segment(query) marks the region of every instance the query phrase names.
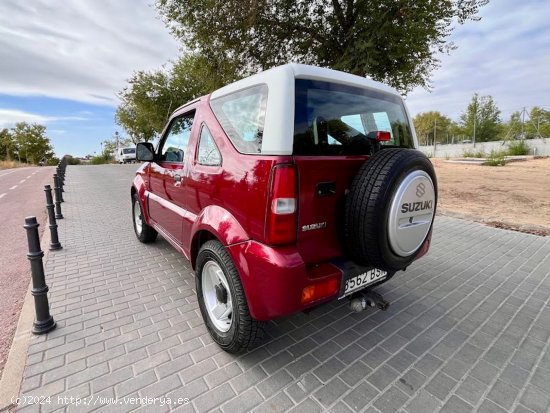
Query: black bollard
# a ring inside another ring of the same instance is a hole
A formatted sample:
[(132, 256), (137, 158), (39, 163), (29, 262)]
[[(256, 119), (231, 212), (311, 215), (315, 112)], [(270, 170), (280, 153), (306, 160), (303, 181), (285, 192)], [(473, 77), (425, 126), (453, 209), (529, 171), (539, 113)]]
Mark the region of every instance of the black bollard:
[(56, 175), (54, 175), (54, 184), (55, 204), (55, 212), (56, 210), (55, 217), (57, 219), (63, 219), (63, 217), (61, 209), (61, 192), (59, 188), (59, 186), (58, 179)]
[(56, 219), (54, 210), (54, 206), (52, 194), (52, 190), (50, 185), (45, 185), (45, 189), (47, 205), (49, 225), (51, 237), (51, 241), (49, 251), (57, 250), (62, 249), (62, 247), (59, 241), (58, 235)]
[(38, 231), (39, 224), (37, 222), (36, 217), (26, 217), (24, 227), (27, 232), (28, 245), (29, 251), (27, 256), (31, 264), (32, 282), (33, 287), (31, 292), (34, 297), (35, 303), (36, 320), (34, 321), (32, 331), (35, 334), (43, 334), (52, 330), (57, 326), (49, 311), (49, 306), (47, 294), (49, 289), (46, 284), (42, 258), (44, 254), (40, 247), (40, 243)]
[[(59, 185), (62, 195), (63, 194), (64, 190), (64, 175), (61, 168), (59, 166), (57, 169), (57, 173), (58, 177)], [(64, 202), (63, 195), (62, 196), (61, 194), (61, 202)]]
[(56, 174), (58, 175), (60, 182), (60, 186), (62, 189), (64, 182), (64, 174), (63, 170), (61, 166), (58, 166), (56, 169)]
[[(63, 197), (62, 190), (61, 191), (62, 185), (61, 180), (57, 174), (55, 174), (53, 175), (54, 181), (54, 186), (55, 196), (58, 197), (59, 197), (60, 202), (63, 203), (64, 201)], [(59, 195), (58, 193), (59, 191)]]

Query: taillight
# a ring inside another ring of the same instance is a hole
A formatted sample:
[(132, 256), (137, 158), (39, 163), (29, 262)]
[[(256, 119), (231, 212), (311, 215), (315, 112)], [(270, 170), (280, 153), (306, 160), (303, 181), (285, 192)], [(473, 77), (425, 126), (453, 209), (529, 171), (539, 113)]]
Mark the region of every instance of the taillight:
[(303, 289), (302, 294), (301, 300), (302, 304), (307, 304), (317, 300), (331, 296), (336, 294), (339, 290), (339, 278), (332, 278), (319, 283), (308, 286)]
[(292, 243), (296, 241), (297, 216), (297, 172), (294, 165), (276, 165), (272, 173), (271, 186), (266, 223), (266, 243), (279, 245)]

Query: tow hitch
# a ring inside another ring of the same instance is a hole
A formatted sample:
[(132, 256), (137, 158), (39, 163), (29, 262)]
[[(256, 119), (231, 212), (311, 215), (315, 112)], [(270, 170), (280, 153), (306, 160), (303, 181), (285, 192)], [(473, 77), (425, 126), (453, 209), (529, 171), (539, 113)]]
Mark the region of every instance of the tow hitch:
[(351, 310), (355, 312), (360, 312), (368, 307), (377, 308), (384, 311), (389, 307), (390, 303), (384, 300), (382, 296), (376, 292), (367, 290), (367, 291), (355, 293), (351, 298), (350, 305)]

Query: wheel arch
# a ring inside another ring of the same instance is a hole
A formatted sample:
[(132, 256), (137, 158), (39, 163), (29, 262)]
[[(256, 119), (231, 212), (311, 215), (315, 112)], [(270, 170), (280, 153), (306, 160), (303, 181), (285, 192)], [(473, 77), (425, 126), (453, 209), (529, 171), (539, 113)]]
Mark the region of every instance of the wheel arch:
[(150, 223), (150, 219), (147, 200), (146, 189), (146, 185), (144, 179), (140, 175), (136, 175), (132, 184), (131, 189), (130, 196), (131, 194), (131, 201), (136, 194), (140, 204), (141, 202), (142, 211), (146, 223), (149, 224)]
[[(238, 243), (247, 241), (251, 238), (238, 221), (230, 212), (223, 208), (215, 205), (211, 205), (203, 209), (193, 224), (191, 233), (190, 254), (192, 268), (195, 269), (197, 256), (201, 246), (206, 242), (212, 239), (216, 239), (225, 247)], [(238, 268), (238, 263), (235, 263)]]

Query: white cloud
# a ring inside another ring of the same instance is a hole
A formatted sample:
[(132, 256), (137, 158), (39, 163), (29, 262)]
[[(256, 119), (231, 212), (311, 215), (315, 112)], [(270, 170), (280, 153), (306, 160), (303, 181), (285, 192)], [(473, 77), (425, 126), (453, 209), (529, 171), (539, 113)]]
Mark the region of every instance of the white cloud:
[(44, 124), (60, 121), (83, 121), (88, 119), (80, 116), (70, 116), (56, 117), (48, 116), (11, 109), (0, 109), (0, 128), (13, 127), (15, 123), (22, 122)]
[(5, 109), (0, 109), (0, 128), (9, 127), (13, 126), (15, 123), (19, 122), (38, 123), (42, 124), (51, 121), (49, 117), (36, 114), (28, 113), (21, 111), (17, 110)]
[[(115, 93), (123, 87), (133, 71), (155, 69), (178, 55), (178, 45), (157, 16), (151, 0), (68, 0), (61, 2), (46, 0), (1, 0), (0, 5), (0, 93), (11, 95), (39, 95), (114, 106), (118, 103)], [(433, 93), (417, 87), (407, 99), (412, 115), (427, 110), (439, 110), (456, 120), (466, 106), (474, 92), (493, 95), (505, 118), (513, 111), (525, 106), (539, 105), (550, 108), (550, 27), (547, 23), (550, 7), (548, 0), (500, 0), (491, 2), (481, 10), (482, 20), (478, 22), (469, 22), (457, 28), (451, 39), (458, 45), (458, 49), (442, 57), (442, 67), (433, 73)]]
[(483, 95), (492, 95), (502, 111), (502, 117), (506, 120), (513, 111), (519, 110), (524, 106), (530, 107), (536, 105), (550, 109), (550, 28), (547, 17), (550, 13), (550, 2), (537, 0), (518, 2), (514, 0), (493, 1), (480, 11), (483, 18), (480, 22), (469, 22), (464, 26), (459, 26), (452, 37), (459, 48), (449, 55), (442, 57), (442, 67), (434, 73), (432, 94), (421, 88), (415, 89), (407, 98), (408, 105), (413, 115), (428, 110), (438, 110), (456, 120), (469, 102), (475, 91)]
[(38, 95), (68, 99), (91, 103), (116, 105), (116, 92), (126, 85), (126, 81), (136, 69), (148, 70), (157, 68), (168, 60), (177, 57), (178, 45), (158, 18), (154, 7), (141, 0), (68, 0), (61, 2), (52, 2), (48, 0), (3, 0), (0, 4), (0, 93), (11, 95)]

